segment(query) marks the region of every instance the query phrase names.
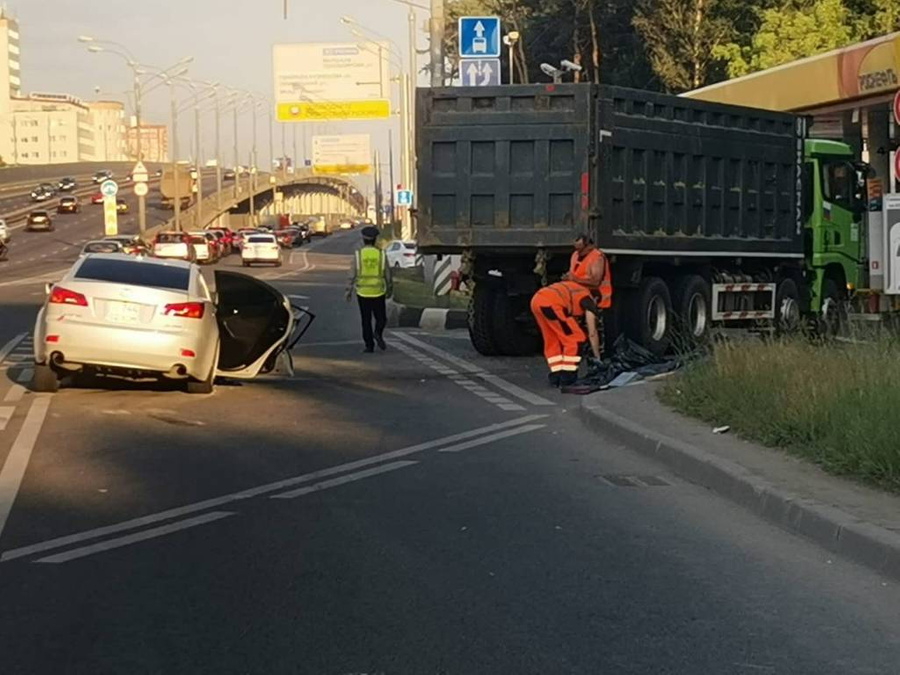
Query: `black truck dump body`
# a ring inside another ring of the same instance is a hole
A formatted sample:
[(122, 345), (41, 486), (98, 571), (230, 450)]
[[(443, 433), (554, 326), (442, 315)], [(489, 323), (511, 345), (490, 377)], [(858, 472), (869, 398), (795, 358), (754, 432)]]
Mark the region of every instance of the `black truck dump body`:
[(568, 84), (467, 88), (420, 89), (417, 95), (418, 237), (424, 253), (452, 252), (463, 249), (520, 252), (538, 248), (569, 248), (576, 232), (591, 232), (600, 247), (612, 253), (668, 256), (723, 255), (798, 257), (802, 255), (800, 168), (803, 160), (804, 120), (793, 115), (715, 104), (656, 93), (594, 85)]

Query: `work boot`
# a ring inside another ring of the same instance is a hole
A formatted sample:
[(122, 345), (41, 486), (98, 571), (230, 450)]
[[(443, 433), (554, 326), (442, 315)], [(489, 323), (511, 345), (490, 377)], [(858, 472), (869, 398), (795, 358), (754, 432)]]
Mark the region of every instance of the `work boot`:
[(551, 387), (558, 388), (560, 385), (560, 377), (561, 373), (557, 372), (550, 372), (548, 375), (548, 380)]
[(572, 386), (577, 382), (578, 378), (577, 372), (565, 371), (560, 373), (559, 384), (560, 387)]
[(375, 337), (375, 339), (381, 351), (385, 351), (387, 346), (383, 336), (379, 335)]
[(364, 353), (374, 353), (374, 346), (366, 346), (364, 349)]

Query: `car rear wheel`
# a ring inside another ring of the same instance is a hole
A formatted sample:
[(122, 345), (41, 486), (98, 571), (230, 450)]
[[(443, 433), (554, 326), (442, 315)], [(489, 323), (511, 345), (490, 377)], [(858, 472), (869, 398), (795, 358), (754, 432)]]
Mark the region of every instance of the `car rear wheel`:
[(188, 380), (186, 387), (188, 394), (211, 394), (214, 390), (214, 383), (219, 357), (219, 346), (217, 345), (214, 358), (211, 367), (210, 372), (204, 380)]
[(35, 392), (40, 393), (56, 393), (59, 389), (59, 378), (51, 366), (44, 364), (36, 364), (34, 367), (34, 372), (32, 380), (32, 387)]

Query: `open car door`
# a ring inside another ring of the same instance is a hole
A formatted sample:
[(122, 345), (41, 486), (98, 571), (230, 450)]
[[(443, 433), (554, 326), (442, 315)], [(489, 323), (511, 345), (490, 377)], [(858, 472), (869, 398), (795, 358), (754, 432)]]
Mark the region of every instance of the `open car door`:
[(219, 376), (243, 379), (253, 379), (262, 371), (267, 372), (272, 369), (279, 354), (289, 347), (288, 340), (294, 330), (295, 319), (289, 300), (277, 289), (253, 277), (239, 273), (216, 270), (215, 275), (217, 302), (217, 320), (220, 336), (220, 352), (217, 370)]

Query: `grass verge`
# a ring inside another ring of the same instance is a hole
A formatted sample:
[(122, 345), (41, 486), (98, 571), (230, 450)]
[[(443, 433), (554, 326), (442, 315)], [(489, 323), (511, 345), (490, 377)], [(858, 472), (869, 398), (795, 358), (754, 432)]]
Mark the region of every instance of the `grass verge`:
[(467, 309), (469, 297), (458, 292), (442, 296), (435, 296), (432, 291), (424, 282), (421, 268), (395, 270), (393, 275), (394, 291), (393, 299), (398, 303), (413, 307), (425, 307), (449, 309)]
[(665, 383), (659, 394), (662, 401), (679, 411), (713, 424), (729, 425), (739, 435), (811, 460), (829, 472), (862, 480), (900, 493), (900, 414), (900, 343), (888, 340), (867, 344), (815, 344), (800, 339), (780, 342), (728, 344), (719, 346), (710, 358), (696, 362)]

